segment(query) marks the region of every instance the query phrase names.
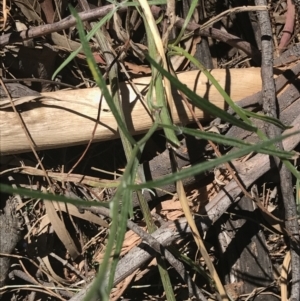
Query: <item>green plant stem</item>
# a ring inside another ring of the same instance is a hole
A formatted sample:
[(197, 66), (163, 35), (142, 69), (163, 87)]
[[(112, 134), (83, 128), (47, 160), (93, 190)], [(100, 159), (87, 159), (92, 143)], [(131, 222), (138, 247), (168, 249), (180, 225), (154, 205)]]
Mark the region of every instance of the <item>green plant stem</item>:
[[(92, 288), (86, 295), (85, 300), (94, 300), (99, 297), (104, 301), (108, 300), (111, 288), (108, 284), (109, 280), (112, 276), (107, 277), (107, 274), (114, 275), (114, 271), (110, 268), (116, 266), (115, 262), (119, 258), (113, 258), (113, 266), (110, 262), (110, 257), (116, 240), (116, 244), (119, 249), (115, 249), (115, 253), (118, 253), (120, 248), (121, 248), (126, 230), (123, 226), (127, 220), (129, 212), (125, 212), (130, 206), (130, 194), (131, 194), (130, 190), (123, 191), (123, 186), (125, 186), (129, 183), (132, 176), (128, 171), (125, 176), (123, 175), (120, 185), (111, 203), (112, 222), (110, 230), (110, 233), (103, 260), (100, 266), (96, 281)], [(110, 66), (109, 75), (112, 97), (109, 93), (104, 80), (101, 74), (89, 47), (83, 28), (83, 25), (76, 11), (70, 7), (70, 9), (77, 21), (78, 32), (86, 55), (88, 64), (91, 70), (95, 80), (102, 91), (117, 121), (126, 156), (129, 157), (132, 149), (132, 145), (136, 142), (129, 133), (127, 129), (123, 114), (119, 97), (118, 77), (116, 64), (112, 65), (114, 58), (103, 34), (99, 31), (96, 32), (96, 37), (105, 56), (108, 66)], [(122, 198), (123, 202), (122, 214), (119, 216), (119, 202)], [(80, 0), (84, 9), (89, 9), (87, 2), (84, 0)], [(137, 159), (133, 157), (133, 161), (138, 165)], [(123, 198), (123, 194), (126, 196)]]
[[(163, 82), (162, 75), (158, 73), (156, 68), (151, 65), (152, 73), (152, 78), (153, 86), (151, 84), (150, 87), (155, 87), (156, 104), (151, 103), (152, 105), (153, 108), (160, 108), (161, 112), (159, 116), (161, 121), (161, 123), (165, 124), (172, 125), (173, 123), (170, 116), (166, 100), (165, 99), (165, 91), (163, 86)], [(156, 48), (154, 39), (145, 19), (144, 20), (148, 42), (149, 55), (153, 58), (158, 57), (158, 53)], [(179, 146), (180, 144), (176, 135), (174, 131), (166, 128), (164, 131), (167, 141), (176, 146)], [(150, 103), (152, 98), (153, 91), (150, 91), (149, 96), (151, 98)], [(148, 109), (152, 109), (151, 107)]]
[[(156, 121), (151, 127), (144, 137), (137, 143), (135, 145), (131, 153), (131, 155), (122, 178), (123, 180), (119, 188), (120, 189), (124, 190), (122, 205), (120, 215), (125, 218), (120, 220), (118, 235), (121, 239), (117, 239), (115, 248), (114, 259), (112, 263), (110, 276), (109, 279), (108, 288), (111, 289), (113, 285), (114, 277), (117, 264), (118, 260), (121, 251), (124, 238), (126, 231), (126, 226), (128, 213), (132, 211), (132, 202), (131, 204), (132, 196), (132, 190), (127, 189), (127, 185), (134, 184), (136, 180), (139, 163), (139, 161), (137, 160), (142, 152), (146, 142), (150, 138), (157, 128), (158, 124)], [(141, 203), (147, 203), (142, 196)], [(139, 194), (140, 190), (136, 192)], [(151, 217), (149, 210), (149, 216)]]
[[(86, 36), (87, 41), (89, 41), (95, 34), (106, 22), (110, 20), (117, 9), (117, 7), (111, 11), (97, 23), (96, 24), (92, 29)], [(71, 53), (55, 71), (51, 78), (53, 81), (55, 78), (61, 70), (75, 58), (80, 51), (82, 51), (82, 44), (80, 47)]]
[[(152, 77), (150, 88), (151, 89), (148, 97), (153, 93), (152, 89), (153, 85), (155, 86), (157, 103), (151, 108), (151, 111), (155, 107), (154, 113), (155, 115), (155, 122), (161, 121), (167, 124), (172, 125), (172, 123), (165, 100), (165, 95), (162, 82), (162, 76), (155, 71)], [(162, 282), (166, 295), (167, 301), (176, 301), (171, 282), (166, 266), (165, 261), (158, 255), (156, 257), (159, 271)], [(154, 232), (156, 229), (148, 204), (144, 198), (142, 194), (141, 190), (137, 190), (137, 195), (140, 205), (147, 227), (150, 234)], [(149, 52), (155, 57), (157, 56), (157, 52), (153, 38), (146, 19), (142, 13), (146, 30), (148, 41)], [(174, 145), (178, 146), (179, 142), (175, 133), (172, 129), (167, 129), (164, 131), (168, 141)], [(144, 177), (144, 174), (141, 176)]]
[(192, 0), (191, 4), (187, 4), (189, 5), (189, 10), (187, 15), (184, 21), (184, 23), (177, 38), (176, 39), (173, 43), (175, 45), (177, 45), (181, 40), (181, 39), (185, 32), (187, 26), (191, 19), (196, 8), (198, 4), (198, 0)]
[[(108, 77), (111, 89), (112, 98), (114, 103), (123, 122), (127, 130), (124, 114), (122, 107), (122, 103), (120, 93), (119, 95), (120, 87), (119, 89), (118, 70), (117, 64), (115, 61), (115, 57), (112, 52), (108, 39), (105, 36), (103, 32), (100, 29), (95, 32), (95, 37), (105, 58), (107, 65), (109, 69), (108, 73)], [(129, 140), (124, 134), (123, 131), (119, 131), (121, 139), (127, 160), (129, 160), (132, 148), (131, 141), (132, 143), (132, 139)], [(86, 0), (79, 0), (81, 4), (85, 10), (89, 10), (89, 5)], [(95, 22), (90, 22), (92, 28), (98, 24)]]

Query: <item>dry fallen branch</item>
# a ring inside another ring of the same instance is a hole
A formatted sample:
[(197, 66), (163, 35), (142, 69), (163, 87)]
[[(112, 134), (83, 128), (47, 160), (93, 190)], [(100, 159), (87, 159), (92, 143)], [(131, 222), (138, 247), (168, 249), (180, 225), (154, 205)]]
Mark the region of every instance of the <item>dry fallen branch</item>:
[[(78, 90), (68, 90), (43, 93), (41, 97), (25, 97), (13, 100), (15, 105), (19, 111), (24, 122), (36, 146), (36, 150), (55, 148), (87, 143), (91, 137), (96, 120), (101, 93), (97, 88)], [(218, 80), (220, 84), (230, 95), (234, 101), (238, 100), (257, 92), (261, 89), (260, 68), (248, 68), (250, 69), (212, 70), (212, 75)], [(0, 150), (2, 155), (31, 151), (24, 133), (16, 119), (15, 113), (11, 111), (9, 102), (4, 100), (0, 104), (0, 125), (1, 141)], [(144, 132), (152, 125), (152, 117), (129, 84), (122, 84), (120, 92), (122, 96), (124, 105), (124, 112), (128, 127), (133, 135)], [(225, 109), (225, 103), (218, 91), (210, 84), (205, 76), (196, 70), (178, 74), (178, 79), (199, 95), (208, 99), (217, 106)], [(118, 138), (118, 129), (117, 124), (104, 99), (100, 103), (101, 108), (100, 119), (93, 141), (100, 141)], [(174, 124), (186, 124), (193, 120), (191, 114), (177, 93), (174, 93)], [(134, 80), (135, 85), (143, 93), (150, 81), (149, 77)], [(205, 119), (210, 117), (199, 109), (195, 109), (196, 118)]]
[[(292, 175), (286, 164), (275, 157), (272, 159), (274, 159), (280, 179), (281, 196), (285, 211), (285, 226), (291, 235), (289, 238), (290, 243), (291, 263), (291, 272), (292, 276), (290, 300), (299, 300), (300, 296), (300, 265), (299, 244), (294, 242), (299, 240), (299, 227), (297, 217), (297, 210), (294, 196), (292, 179)], [(269, 16), (266, 12), (259, 12), (258, 15), (262, 38), (261, 37), (262, 43), (262, 77), (263, 91), (262, 96), (264, 113), (268, 116), (276, 118), (278, 115), (277, 109), (278, 105), (276, 98), (275, 84), (273, 78), (273, 54), (272, 31)], [(267, 137), (271, 139), (280, 135), (282, 131), (277, 127), (275, 125), (266, 123), (264, 127)], [(266, 0), (257, 0), (254, 2), (258, 5), (262, 5), (266, 4)], [(281, 140), (280, 142), (276, 143), (276, 148), (282, 151), (283, 147)], [(294, 15), (296, 11), (293, 11), (293, 16), (290, 16), (291, 19)], [(289, 5), (293, 5), (290, 1), (288, 1)]]

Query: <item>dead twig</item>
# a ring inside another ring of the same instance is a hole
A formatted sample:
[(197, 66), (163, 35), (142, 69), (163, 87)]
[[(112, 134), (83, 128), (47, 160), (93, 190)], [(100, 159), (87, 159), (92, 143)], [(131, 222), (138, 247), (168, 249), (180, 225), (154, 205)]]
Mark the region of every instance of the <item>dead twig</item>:
[[(285, 222), (286, 228), (293, 237), (289, 237), (290, 243), (292, 279), (290, 301), (299, 300), (300, 296), (300, 263), (299, 244), (295, 243), (295, 241), (299, 241), (299, 227), (297, 217), (297, 210), (293, 192), (292, 175), (284, 163), (283, 165), (278, 158), (274, 158), (280, 177), (281, 194), (285, 209)], [(262, 40), (262, 81), (263, 87), (262, 91), (263, 107), (265, 114), (272, 117), (277, 117), (277, 109), (275, 88), (275, 84), (273, 78), (273, 55), (272, 32), (269, 16), (267, 12), (258, 12), (258, 18), (261, 30)], [(277, 127), (269, 123), (265, 123), (265, 130), (268, 137), (273, 138), (281, 135), (281, 130)], [(266, 0), (255, 0), (256, 5), (266, 5)], [(277, 142), (276, 147), (282, 151), (283, 147), (282, 142)]]
[(285, 25), (282, 32), (283, 32), (283, 34), (280, 41), (279, 47), (278, 47), (280, 52), (282, 52), (286, 48), (290, 41), (292, 34), (294, 30), (295, 16), (295, 6), (292, 2), (292, 0), (287, 0), (287, 7), (286, 20)]
[[(69, 28), (77, 24), (74, 16), (69, 16), (63, 20), (50, 24), (43, 25), (31, 28), (27, 30), (7, 34), (0, 36), (0, 46), (4, 46), (8, 44), (25, 41), (34, 38), (42, 36)], [(191, 22), (187, 25), (186, 29), (202, 36), (211, 37), (226, 43), (243, 51), (259, 64), (260, 62), (260, 52), (249, 43), (235, 36), (214, 28), (204, 29), (202, 30), (200, 25)], [(112, 5), (105, 6), (78, 13), (82, 21), (88, 21), (102, 17), (109, 13), (115, 7)], [(153, 5), (151, 8), (153, 14), (157, 19), (160, 15), (161, 11), (159, 7)], [(184, 25), (184, 19), (177, 17), (174, 25), (180, 28)], [(120, 7), (118, 11), (119, 13), (127, 11), (127, 7)]]

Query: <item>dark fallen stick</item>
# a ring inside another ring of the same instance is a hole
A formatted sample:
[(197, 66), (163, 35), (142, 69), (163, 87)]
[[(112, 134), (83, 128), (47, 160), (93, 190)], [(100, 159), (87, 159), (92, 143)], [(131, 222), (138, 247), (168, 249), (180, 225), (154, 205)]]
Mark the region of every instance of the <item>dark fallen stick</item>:
[[(0, 253), (5, 254), (11, 254), (21, 238), (21, 228), (18, 223), (18, 219), (17, 215), (15, 211), (15, 207), (14, 200), (8, 199), (2, 213), (0, 213)], [(0, 269), (1, 273), (0, 278), (0, 287), (3, 287), (5, 284), (7, 275), (11, 266), (10, 260), (10, 256), (0, 256)], [(0, 298), (1, 300), (1, 293)]]
[[(282, 162), (279, 158), (273, 156), (272, 160), (275, 162), (280, 179), (279, 183), (280, 191), (279, 195), (284, 206), (285, 220), (285, 227), (290, 234), (288, 238), (291, 257), (291, 277), (290, 300), (300, 300), (300, 267), (299, 240), (299, 227), (297, 217), (297, 209), (293, 189), (292, 176), (291, 172), (288, 168), (286, 162)], [(268, 116), (275, 118), (279, 117), (277, 106), (275, 84), (273, 78), (273, 53), (272, 30), (271, 23), (268, 12), (258, 12), (257, 15), (261, 30), (262, 50), (262, 58), (261, 71), (263, 88), (262, 89), (262, 100), (263, 112)], [(269, 123), (265, 123), (264, 128), (266, 135), (270, 140), (281, 135), (281, 129), (273, 124)], [(283, 146), (282, 141), (278, 141), (274, 146), (279, 150), (283, 150)], [(265, 5), (267, 4), (266, 0), (255, 0), (256, 5)], [(292, 4), (289, 0), (288, 4)]]

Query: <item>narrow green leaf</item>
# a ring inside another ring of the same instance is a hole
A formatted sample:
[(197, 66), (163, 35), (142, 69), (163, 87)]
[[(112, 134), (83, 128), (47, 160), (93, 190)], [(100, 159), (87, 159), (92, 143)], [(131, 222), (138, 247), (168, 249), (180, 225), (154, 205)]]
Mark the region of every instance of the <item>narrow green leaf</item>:
[[(183, 54), (201, 70), (213, 84), (215, 87), (220, 93), (231, 108), (236, 112), (238, 116), (248, 124), (251, 125), (251, 121), (242, 109), (234, 103), (227, 93), (224, 90), (215, 79), (202, 64), (183, 49), (181, 48), (170, 45), (169, 48), (175, 50), (179, 53)], [(290, 162), (285, 159), (282, 158), (283, 163), (285, 164), (288, 169), (296, 178), (300, 178), (300, 174), (296, 169)], [(263, 140), (267, 140), (268, 139), (264, 133), (259, 129), (256, 129), (255, 131), (259, 138)], [(271, 148), (275, 149), (275, 145)], [(194, 100), (195, 99), (190, 100), (193, 102)], [(269, 121), (271, 121), (272, 122), (273, 121), (269, 119)]]
[(184, 21), (184, 23), (178, 36), (173, 44), (174, 46), (178, 44), (180, 41), (185, 32), (187, 26), (190, 21), (193, 14), (197, 6), (199, 1), (197, 0), (192, 0), (192, 3), (189, 4), (189, 10), (187, 15)]
[(212, 75), (203, 65), (203, 64), (194, 57), (187, 52), (183, 48), (171, 45), (170, 44), (169, 48), (176, 51), (181, 54), (183, 55), (192, 62), (195, 66), (199, 68), (211, 82), (218, 91), (224, 98), (224, 99), (227, 103), (237, 114), (243, 121), (250, 125), (252, 125), (250, 121), (239, 106), (237, 106), (231, 98), (226, 92), (220, 85), (218, 82)]
[[(112, 18), (113, 14), (117, 11), (117, 7), (116, 7), (99, 21), (96, 26), (94, 26), (90, 32), (86, 35), (86, 40), (89, 41), (95, 34), (98, 30), (100, 28), (108, 21)], [(72, 52), (55, 71), (51, 79), (54, 80), (58, 73), (73, 60), (82, 49), (82, 44), (78, 49)]]
[(86, 59), (93, 76), (99, 88), (104, 96), (109, 107), (117, 122), (119, 129), (126, 137), (131, 144), (134, 144), (135, 142), (125, 126), (113, 100), (106, 85), (106, 83), (97, 65), (93, 56), (85, 35), (84, 32), (84, 28), (82, 22), (77, 13), (75, 9), (69, 5), (69, 9), (75, 18), (77, 22), (77, 27), (80, 38), (84, 51), (86, 55)]
[(189, 168), (184, 169), (176, 173), (163, 177), (163, 178), (136, 185), (129, 186), (129, 188), (134, 190), (146, 188), (150, 188), (163, 186), (177, 181), (185, 179), (185, 178), (194, 176), (208, 170), (237, 158), (245, 155), (254, 151), (258, 152), (261, 148), (270, 146), (277, 142), (285, 139), (286, 138), (296, 134), (300, 134), (300, 131), (296, 131), (296, 132), (282, 136), (277, 137), (273, 139), (264, 141), (261, 143), (254, 145), (247, 146), (235, 152), (225, 155), (221, 157), (208, 162), (200, 163)]
[(278, 127), (283, 130), (285, 130), (293, 127), (289, 126), (287, 126), (282, 123), (279, 119), (268, 116), (263, 114), (257, 113), (243, 109), (242, 109), (246, 116), (247, 115), (248, 117), (252, 117), (256, 119), (262, 120), (262, 121), (270, 123)]
[(108, 208), (109, 204), (108, 203), (96, 202), (89, 202), (82, 200), (70, 198), (63, 196), (50, 194), (46, 194), (41, 192), (27, 189), (23, 188), (14, 188), (8, 185), (0, 183), (0, 191), (3, 192), (11, 194), (18, 194), (24, 196), (38, 199), (39, 198), (43, 199), (46, 201), (55, 201), (65, 203), (69, 203), (78, 206), (90, 207), (91, 206), (100, 206)]
[[(242, 140), (224, 136), (223, 135), (214, 133), (201, 131), (194, 129), (187, 128), (178, 126), (171, 126), (172, 130), (173, 129), (178, 132), (183, 133), (196, 137), (207, 140), (210, 140), (216, 143), (230, 146), (235, 147), (244, 148), (242, 147), (253, 145)], [(261, 148), (258, 152), (264, 154), (276, 156), (281, 158), (290, 159), (294, 159), (296, 154), (294, 152), (290, 152), (277, 150), (273, 148), (269, 148), (263, 147), (265, 148)], [(165, 127), (169, 128), (170, 126), (161, 124), (158, 126), (165, 128)]]
[[(132, 191), (131, 191), (127, 189), (123, 191), (122, 199), (122, 203), (120, 215), (121, 216), (120, 221), (118, 224), (118, 230), (117, 230), (115, 239), (116, 239), (115, 249), (113, 259), (111, 265), (109, 276), (108, 285), (108, 291), (110, 292), (113, 287), (113, 284), (115, 275), (115, 271), (119, 260), (126, 232), (127, 232), (127, 221), (129, 217), (128, 214), (132, 209), (130, 209), (130, 205), (132, 202)], [(131, 177), (132, 181), (130, 182), (133, 184), (135, 178)]]
[(242, 128), (249, 131), (256, 132), (256, 128), (234, 117), (223, 110), (219, 108), (205, 99), (201, 97), (188, 88), (185, 84), (182, 83), (176, 78), (158, 64), (147, 54), (144, 54), (149, 62), (153, 66), (161, 72), (174, 86), (185, 94), (189, 98), (191, 102), (199, 108), (208, 113), (212, 115), (220, 118), (225, 121)]

